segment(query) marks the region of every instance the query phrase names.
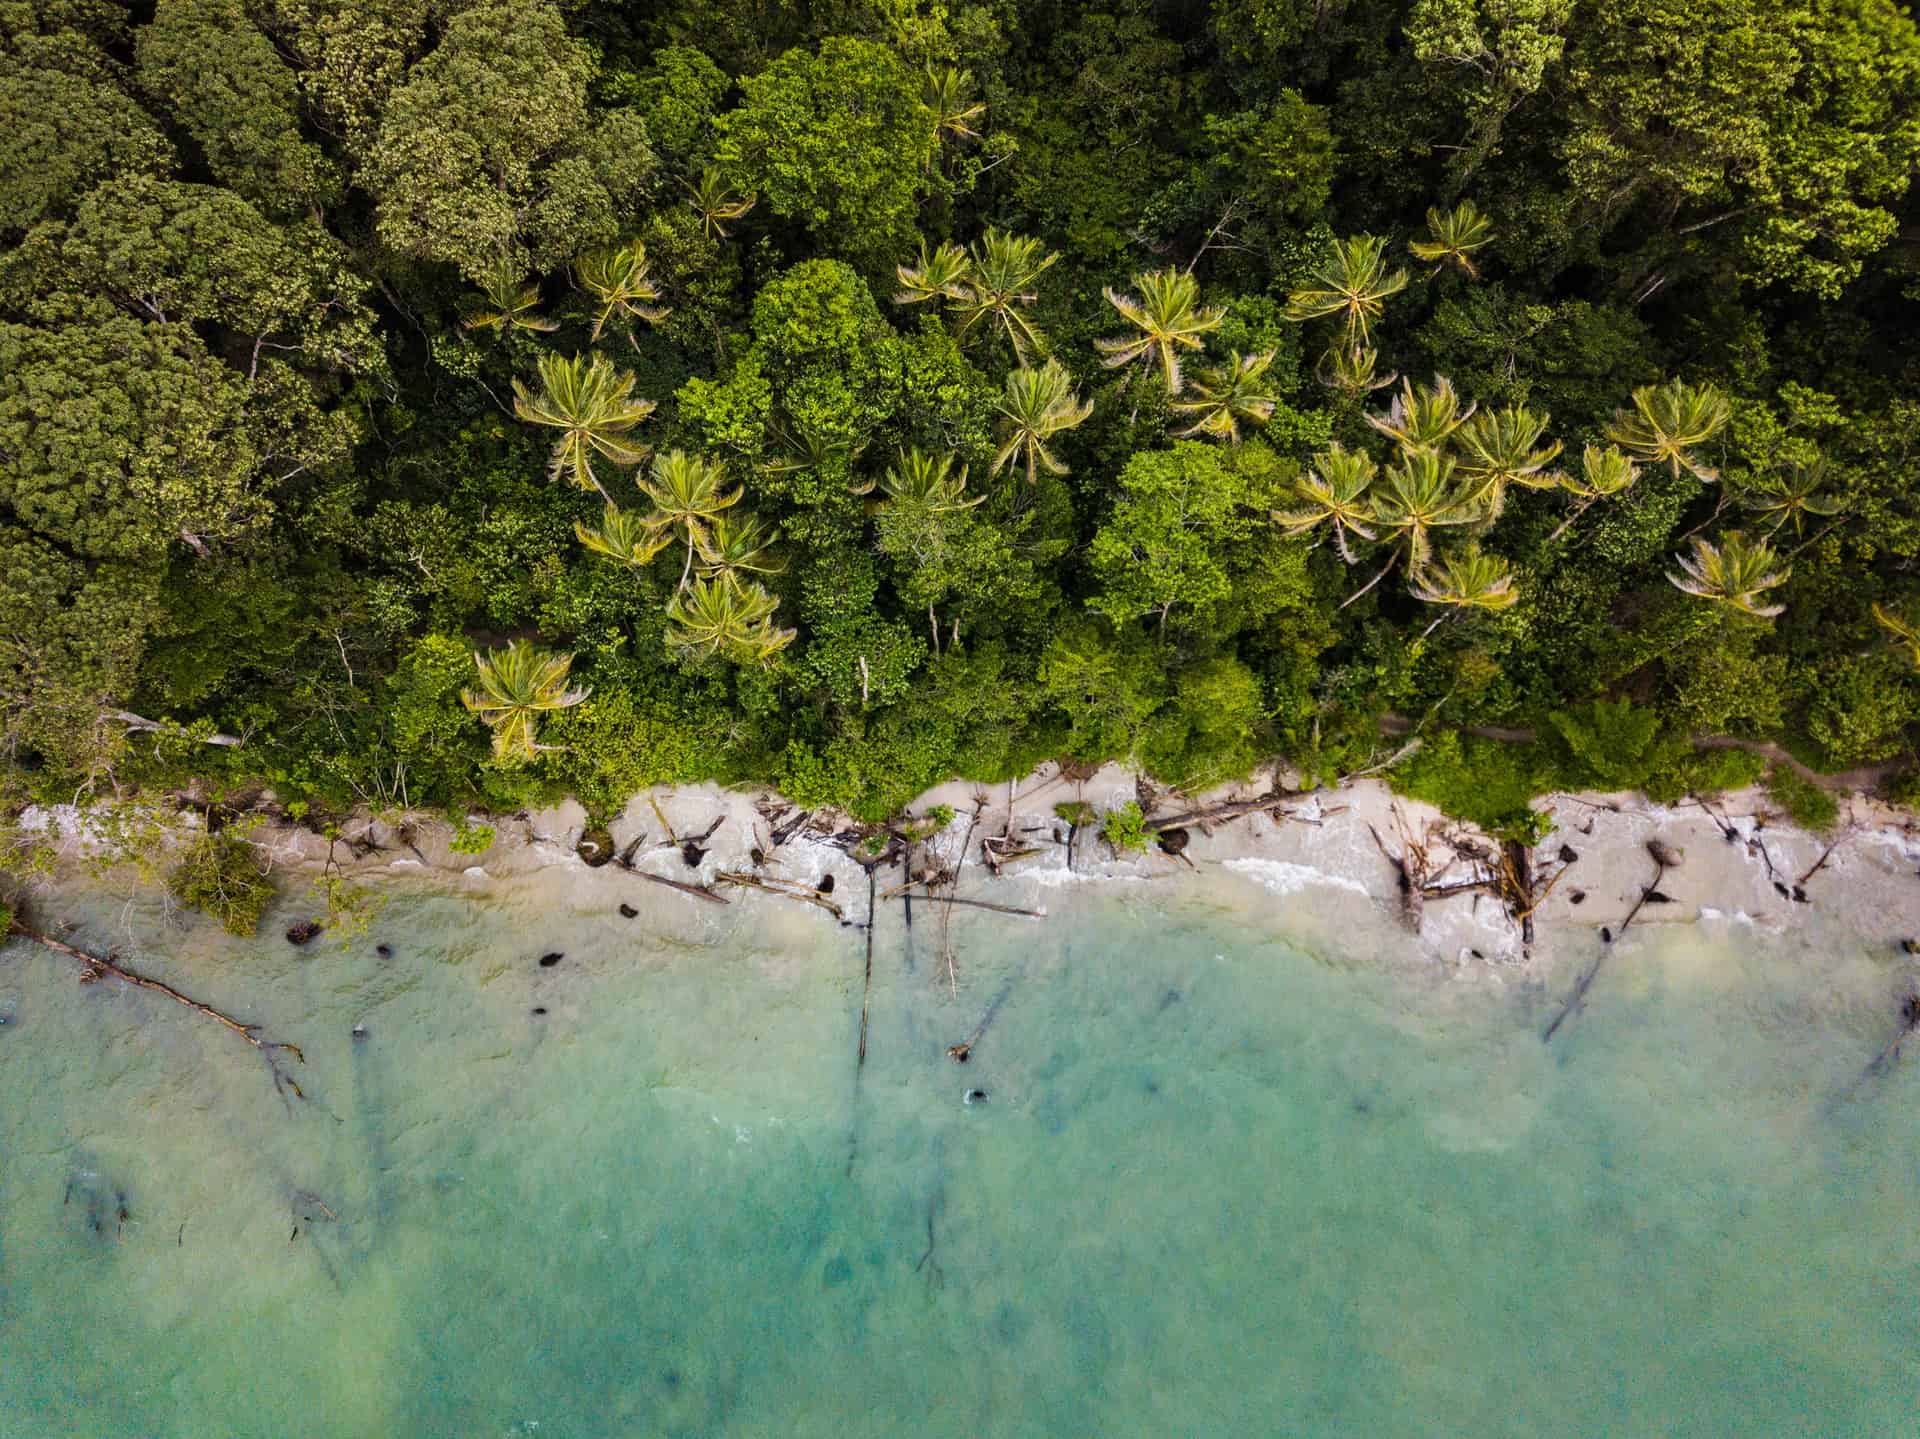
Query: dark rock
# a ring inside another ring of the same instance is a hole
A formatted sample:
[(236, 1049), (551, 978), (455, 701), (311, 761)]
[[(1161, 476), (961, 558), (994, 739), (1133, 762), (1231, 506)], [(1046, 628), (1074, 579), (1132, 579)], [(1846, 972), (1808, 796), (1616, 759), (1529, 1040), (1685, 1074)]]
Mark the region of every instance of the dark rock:
[(388, 959), (392, 958), (394, 952), (390, 944), (381, 943), (376, 946), (375, 952), (377, 956), (384, 959)]
[(294, 924), (285, 933), (285, 938), (291, 944), (297, 947), (304, 946), (324, 931), (324, 925), (318, 921), (308, 920)]
[(829, 1288), (840, 1287), (851, 1281), (853, 1272), (850, 1262), (843, 1256), (836, 1256), (824, 1267), (823, 1278), (824, 1286)]
[(1646, 842), (1646, 847), (1650, 855), (1664, 868), (1680, 868), (1684, 861), (1684, 851), (1660, 839), (1651, 839)]
[(555, 952), (543, 953), (538, 962), (541, 968), (551, 968), (557, 965), (564, 957), (563, 952)]
[(1659, 890), (1653, 889), (1645, 892), (1644, 902), (1651, 904), (1670, 904), (1674, 902), (1671, 897)]
[(638, 917), (639, 911), (630, 904), (624, 902), (619, 905), (619, 912), (622, 917), (628, 919), (632, 919)]
[(601, 867), (612, 861), (616, 853), (610, 832), (603, 825), (587, 829), (576, 847), (576, 854), (590, 867)]
[(1613, 934), (1610, 928), (1604, 927), (1600, 930), (1600, 935), (1604, 943), (1611, 943), (1613, 940)]
[(1910, 938), (1903, 938), (1899, 943), (1899, 947), (1902, 952), (1909, 955), (1920, 955), (1920, 939)]
[(1797, 884), (1792, 887), (1791, 896), (1794, 902), (1803, 903), (1809, 902), (1806, 892), (1802, 886)]
[(988, 1092), (982, 1089), (969, 1089), (964, 1096), (964, 1103), (970, 1106), (977, 1103), (986, 1101), (989, 1097)]
[(535, 1016), (546, 1016), (549, 1012), (546, 1006), (537, 1006), (532, 1009), (531, 1013)]
[(1486, 957), (1483, 952), (1476, 948), (1471, 948), (1470, 952), (1475, 959), (1483, 961)]
[(351, 1031), (351, 1037), (356, 1043), (363, 1042), (369, 1038), (369, 1032), (364, 1025), (355, 1025)]
[(1578, 853), (1569, 845), (1563, 843), (1558, 850), (1558, 858), (1562, 863), (1569, 864), (1576, 862), (1579, 857)]
[(1159, 848), (1166, 854), (1176, 856), (1182, 854), (1190, 846), (1190, 831), (1180, 827), (1173, 827), (1159, 831), (1158, 840)]
[(702, 862), (708, 851), (692, 840), (688, 840), (681, 847), (681, 852), (684, 864), (690, 868), (697, 868)]
[(759, 846), (755, 846), (750, 849), (750, 858), (755, 867), (764, 867), (767, 858), (765, 853)]
[(816, 887), (823, 894), (829, 894), (833, 892), (836, 880), (833, 874), (829, 873), (823, 876)]
[(1569, 895), (1569, 903), (1573, 905), (1578, 905), (1584, 902), (1585, 898), (1587, 897), (1585, 892), (1581, 890), (1572, 890)]

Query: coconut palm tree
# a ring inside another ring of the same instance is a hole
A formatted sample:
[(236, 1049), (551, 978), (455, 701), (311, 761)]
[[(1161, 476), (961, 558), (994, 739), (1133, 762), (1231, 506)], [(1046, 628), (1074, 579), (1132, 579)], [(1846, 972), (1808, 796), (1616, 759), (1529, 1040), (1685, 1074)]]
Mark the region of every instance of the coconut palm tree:
[(492, 750), (496, 759), (533, 759), (539, 747), (536, 743), (537, 723), (541, 714), (582, 703), (591, 693), (588, 688), (568, 688), (566, 683), (573, 656), (539, 650), (523, 639), (512, 641), (505, 649), (474, 654), (478, 687), (462, 691), (462, 703), (493, 730)]
[(1447, 607), (1422, 633), (1423, 639), (1453, 613), (1470, 609), (1497, 611), (1511, 607), (1519, 599), (1510, 564), (1500, 557), (1483, 553), (1477, 545), (1467, 545), (1414, 572), (1409, 591), (1422, 602)]
[(1876, 621), (1889, 635), (1891, 645), (1894, 649), (1904, 651), (1916, 668), (1920, 670), (1920, 627), (1906, 621), (1876, 602), (1872, 604), (1872, 612)]
[(1016, 459), (1024, 457), (1029, 485), (1035, 484), (1040, 468), (1054, 475), (1065, 474), (1069, 468), (1050, 451), (1047, 442), (1057, 433), (1077, 427), (1092, 413), (1092, 403), (1080, 401), (1073, 388), (1072, 376), (1055, 360), (1049, 359), (1040, 369), (1022, 368), (1009, 373), (1006, 384), (1007, 393), (998, 409), (1001, 443), (990, 468), (995, 475)]
[(593, 471), (592, 456), (597, 454), (619, 466), (636, 465), (648, 455), (648, 447), (630, 444), (622, 437), (656, 409), (654, 401), (633, 399), (634, 375), (617, 369), (602, 356), (541, 356), (537, 367), (543, 390), (536, 396), (517, 377), (513, 383), (516, 415), (524, 421), (562, 430), (553, 452), (548, 473), (553, 479), (569, 478), (583, 489), (592, 489), (609, 499)]
[(1384, 566), (1367, 585), (1343, 602), (1341, 608), (1351, 605), (1381, 581), (1397, 560), (1404, 559), (1408, 573), (1420, 572), (1428, 563), (1432, 554), (1431, 532), (1436, 529), (1474, 524), (1485, 518), (1484, 508), (1475, 502), (1473, 489), (1455, 476), (1453, 459), (1428, 449), (1404, 450), (1398, 463), (1386, 469), (1375, 488), (1370, 522), (1393, 547)]
[(1363, 344), (1368, 338), (1371, 324), (1384, 312), (1384, 301), (1405, 288), (1409, 278), (1405, 269), (1388, 271), (1385, 260), (1386, 242), (1367, 234), (1334, 241), (1331, 262), (1311, 273), (1312, 282), (1289, 295), (1286, 316), (1298, 322), (1335, 315), (1341, 320), (1348, 345)]
[(1778, 557), (1766, 540), (1748, 541), (1740, 531), (1729, 531), (1718, 546), (1699, 536), (1692, 539), (1693, 554), (1675, 557), (1681, 573), (1668, 572), (1668, 581), (1684, 592), (1759, 617), (1772, 617), (1784, 612), (1784, 606), (1760, 604), (1763, 593), (1786, 582), (1792, 570), (1777, 570)]
[(1241, 421), (1257, 426), (1267, 423), (1273, 414), (1278, 400), (1264, 378), (1275, 357), (1273, 350), (1245, 357), (1235, 349), (1225, 366), (1197, 368), (1193, 399), (1172, 402), (1174, 412), (1195, 416), (1193, 424), (1174, 433), (1182, 437), (1208, 435), (1236, 445), (1239, 441)]
[(1401, 390), (1385, 415), (1368, 414), (1365, 418), (1372, 427), (1392, 440), (1404, 451), (1438, 453), (1448, 440), (1476, 411), (1472, 403), (1462, 409), (1459, 397), (1447, 376), (1436, 376), (1432, 385), (1416, 389), (1410, 379), (1403, 381)]
[(1548, 546), (1559, 539), (1585, 512), (1601, 499), (1622, 493), (1633, 486), (1639, 477), (1639, 468), (1618, 449), (1612, 446), (1601, 447), (1589, 443), (1583, 450), (1581, 471), (1578, 477), (1565, 473), (1559, 475), (1560, 487), (1581, 501), (1573, 511), (1547, 539)]
[(1791, 522), (1797, 537), (1803, 534), (1804, 522), (1807, 516), (1830, 517), (1842, 513), (1846, 507), (1843, 501), (1821, 493), (1826, 477), (1825, 460), (1816, 456), (1811, 462), (1791, 464), (1782, 471), (1769, 472), (1752, 480), (1740, 496), (1740, 506), (1768, 521), (1766, 528), (1770, 534)]
[(1563, 447), (1558, 440), (1542, 440), (1550, 417), (1519, 405), (1473, 415), (1457, 430), (1458, 470), (1464, 478), (1479, 486), (1478, 496), (1491, 516), (1497, 516), (1503, 504), (1505, 491), (1509, 485), (1545, 490), (1559, 488), (1563, 476), (1547, 467), (1560, 455)]
[(974, 75), (970, 71), (951, 66), (936, 67), (928, 66), (923, 91), (923, 102), (934, 118), (934, 134), (936, 142), (947, 137), (958, 139), (978, 139), (979, 135), (972, 125), (986, 113), (987, 104), (973, 99)]
[(1272, 520), (1282, 525), (1290, 536), (1301, 536), (1323, 523), (1331, 525), (1342, 560), (1350, 566), (1357, 561), (1347, 539), (1350, 534), (1371, 541), (1377, 537), (1371, 526), (1373, 508), (1367, 494), (1378, 471), (1374, 460), (1363, 451), (1348, 451), (1336, 444), (1314, 456), (1312, 466), (1295, 481), (1294, 492), (1300, 508), (1271, 511)]
[(963, 465), (956, 474), (952, 472), (956, 457), (952, 454), (928, 455), (916, 448), (901, 450), (897, 461), (877, 482), (889, 503), (933, 514), (946, 514), (972, 508), (984, 502), (987, 496), (966, 494), (967, 468)]
[(989, 227), (972, 252), (967, 276), (952, 304), (961, 338), (983, 320), (1007, 340), (1019, 365), (1026, 365), (1032, 355), (1046, 353), (1045, 337), (1021, 312), (1037, 301), (1037, 278), (1059, 259), (1059, 253), (1047, 253), (1042, 242)]
[(658, 517), (621, 509), (608, 502), (604, 510), (602, 522), (598, 528), (590, 527), (583, 522), (575, 522), (576, 537), (590, 551), (620, 563), (636, 567), (644, 566), (671, 542), (672, 536), (666, 524)]
[(1474, 252), (1484, 248), (1495, 236), (1491, 221), (1468, 200), (1463, 200), (1453, 210), (1429, 209), (1426, 215), (1430, 238), (1410, 242), (1409, 249), (1417, 259), (1436, 265), (1434, 272), (1451, 265), (1468, 279), (1478, 279), (1479, 273), (1471, 258)]
[(1154, 272), (1135, 275), (1135, 283), (1141, 293), (1139, 299), (1108, 287), (1103, 291), (1109, 303), (1140, 333), (1136, 336), (1094, 341), (1111, 369), (1139, 360), (1149, 364), (1159, 361), (1169, 395), (1179, 394), (1183, 385), (1179, 353), (1183, 349), (1201, 350), (1204, 335), (1218, 328), (1226, 316), (1223, 308), (1199, 306), (1199, 285), (1189, 273), (1170, 267)]
[(971, 272), (971, 261), (967, 252), (953, 242), (942, 242), (930, 252), (922, 239), (918, 264), (896, 266), (896, 276), (901, 288), (892, 296), (896, 304), (913, 304), (939, 300), (958, 301), (967, 295), (967, 281)]
[(762, 574), (772, 575), (784, 572), (787, 563), (773, 551), (773, 546), (778, 537), (778, 529), (750, 512), (723, 511), (713, 517), (696, 537), (701, 576), (711, 579), (724, 575)]
[(714, 167), (703, 168), (696, 180), (685, 182), (692, 208), (701, 219), (704, 233), (712, 240), (725, 240), (731, 236), (726, 226), (743, 218), (756, 207), (758, 196), (751, 193), (743, 197), (736, 194), (720, 170)]
[(1718, 473), (1695, 458), (1694, 451), (1721, 430), (1730, 420), (1731, 406), (1726, 397), (1711, 385), (1689, 386), (1677, 378), (1663, 385), (1641, 387), (1633, 392), (1633, 412), (1617, 409), (1605, 437), (1645, 463), (1667, 463), (1676, 479), (1684, 468), (1706, 483), (1718, 480)]
[(525, 280), (502, 256), (490, 269), (478, 287), (487, 305), (472, 312), (461, 324), (466, 330), (498, 330), (519, 329), (535, 332), (551, 332), (559, 328), (558, 322), (546, 319), (534, 312), (541, 298), (537, 284)]
[(600, 306), (590, 339), (597, 342), (608, 320), (616, 314), (657, 324), (669, 314), (671, 309), (649, 303), (660, 298), (659, 289), (652, 281), (644, 243), (636, 238), (621, 245), (599, 249), (582, 257), (573, 268), (579, 287), (594, 298)]
[(1398, 377), (1397, 373), (1390, 372), (1383, 376), (1377, 373), (1378, 351), (1361, 343), (1335, 343), (1324, 355), (1316, 368), (1316, 376), (1322, 384), (1357, 402), (1374, 391), (1390, 386)]
[(796, 631), (775, 627), (770, 620), (779, 605), (777, 599), (757, 583), (743, 582), (731, 574), (712, 579), (697, 579), (675, 594), (666, 611), (671, 626), (666, 635), (667, 643), (677, 649), (707, 656), (721, 655), (738, 663), (763, 663), (792, 642)]
[(676, 449), (655, 457), (650, 476), (637, 477), (636, 484), (657, 507), (651, 519), (664, 529), (679, 531), (683, 536), (687, 554), (679, 587), (685, 588), (705, 529), (725, 510), (742, 499), (743, 488), (725, 489), (725, 466), (722, 462), (692, 455)]

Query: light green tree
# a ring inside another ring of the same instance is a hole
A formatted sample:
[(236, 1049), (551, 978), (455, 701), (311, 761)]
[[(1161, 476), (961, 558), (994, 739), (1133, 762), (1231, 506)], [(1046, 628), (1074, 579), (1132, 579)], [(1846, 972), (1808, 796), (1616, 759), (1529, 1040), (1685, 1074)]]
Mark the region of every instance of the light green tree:
[(660, 290), (653, 281), (644, 242), (634, 238), (622, 244), (590, 251), (574, 265), (575, 281), (599, 306), (590, 339), (597, 342), (609, 320), (616, 315), (657, 324), (668, 316), (670, 308), (651, 303), (660, 299)]
[(1174, 433), (1180, 437), (1209, 436), (1237, 445), (1241, 438), (1241, 423), (1263, 426), (1272, 418), (1278, 400), (1265, 376), (1275, 357), (1273, 350), (1248, 356), (1235, 349), (1224, 366), (1199, 367), (1196, 371), (1192, 399), (1173, 401), (1170, 408), (1176, 413), (1192, 417), (1192, 424)]
[(537, 367), (542, 389), (537, 395), (516, 378), (513, 383), (516, 415), (523, 421), (560, 430), (549, 465), (550, 478), (569, 480), (584, 490), (594, 490), (610, 501), (593, 470), (592, 459), (596, 454), (618, 466), (635, 466), (649, 454), (647, 447), (631, 443), (624, 437), (657, 408), (653, 401), (632, 398), (636, 378), (598, 355), (542, 355)]
[(493, 754), (497, 760), (532, 760), (540, 747), (536, 743), (538, 722), (543, 714), (581, 704), (591, 693), (587, 688), (569, 688), (566, 682), (574, 656), (537, 649), (526, 640), (514, 640), (504, 649), (474, 654), (478, 685), (462, 692), (463, 704), (493, 730)]
[(1676, 479), (1684, 469), (1707, 483), (1718, 480), (1718, 472), (1697, 459), (1697, 450), (1722, 430), (1731, 418), (1731, 406), (1725, 395), (1711, 385), (1691, 386), (1676, 378), (1663, 385), (1640, 387), (1633, 392), (1633, 411), (1616, 410), (1605, 436), (1631, 455), (1648, 464), (1667, 464)]
[(1108, 367), (1116, 368), (1138, 361), (1159, 365), (1169, 395), (1179, 394), (1183, 387), (1180, 351), (1202, 349), (1205, 335), (1219, 328), (1225, 317), (1224, 308), (1200, 306), (1198, 282), (1187, 272), (1171, 267), (1134, 276), (1139, 297), (1106, 288), (1103, 293), (1119, 315), (1138, 331), (1138, 335), (1094, 341)]
[(995, 474), (1017, 460), (1024, 459), (1028, 485), (1036, 483), (1039, 470), (1056, 475), (1067, 473), (1068, 467), (1053, 454), (1048, 444), (1055, 435), (1078, 426), (1092, 413), (1092, 403), (1081, 401), (1074, 391), (1072, 377), (1056, 360), (1049, 359), (1040, 369), (1017, 369), (1007, 376), (1006, 395), (998, 408), (1000, 443), (991, 466)]
[(1764, 593), (1787, 582), (1792, 570), (1777, 568), (1779, 558), (1765, 540), (1748, 540), (1740, 531), (1729, 531), (1717, 545), (1700, 536), (1692, 539), (1692, 554), (1676, 556), (1679, 572), (1668, 572), (1669, 582), (1684, 592), (1757, 617), (1774, 617), (1784, 612), (1784, 605), (1761, 603)]

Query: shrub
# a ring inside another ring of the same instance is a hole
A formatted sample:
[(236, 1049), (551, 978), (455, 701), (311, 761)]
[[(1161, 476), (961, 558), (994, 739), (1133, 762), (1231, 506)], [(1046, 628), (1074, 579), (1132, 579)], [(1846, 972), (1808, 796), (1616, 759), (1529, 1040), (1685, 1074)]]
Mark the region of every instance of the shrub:
[(1387, 775), (1395, 791), (1432, 804), (1449, 815), (1468, 821), (1498, 837), (1534, 841), (1543, 832), (1548, 819), (1529, 805), (1531, 797), (1551, 788), (1552, 772), (1538, 746), (1485, 740), (1445, 730)]
[(1766, 786), (1769, 797), (1787, 813), (1796, 825), (1820, 833), (1830, 828), (1838, 819), (1838, 803), (1831, 793), (1807, 780), (1790, 766), (1777, 764), (1768, 771)]
[(170, 892), (183, 906), (211, 915), (232, 935), (251, 936), (276, 892), (255, 847), (243, 839), (224, 833), (201, 836), (190, 846), (170, 874), (168, 882)]
[(1125, 805), (1107, 812), (1102, 819), (1101, 836), (1117, 855), (1141, 852), (1147, 848), (1150, 838), (1144, 814), (1136, 801), (1128, 801)]

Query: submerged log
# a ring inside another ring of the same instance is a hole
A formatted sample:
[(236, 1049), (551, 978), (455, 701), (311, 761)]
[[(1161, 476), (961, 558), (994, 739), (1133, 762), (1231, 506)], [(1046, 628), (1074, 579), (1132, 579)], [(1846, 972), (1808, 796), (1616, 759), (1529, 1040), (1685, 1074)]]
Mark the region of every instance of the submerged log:
[(277, 1091), (301, 1099), (307, 1098), (296, 1081), (282, 1069), (277, 1056), (285, 1052), (304, 1065), (304, 1053), (294, 1044), (263, 1039), (258, 1032), (259, 1026), (245, 1024), (212, 1006), (191, 997), (161, 981), (122, 967), (111, 955), (103, 957), (79, 949), (29, 927), (16, 919), (6, 933), (28, 940), (73, 959), (84, 967), (81, 984), (93, 983), (111, 977), (138, 988), (163, 995), (229, 1029), (254, 1048), (266, 1060)]
[[(1047, 911), (1043, 909), (1035, 910), (933, 892), (930, 881), (928, 887), (927, 902), (949, 906), (959, 906), (979, 909), (1022, 917), (1039, 919), (1047, 917)], [(905, 890), (898, 890), (881, 896), (882, 900), (890, 898), (911, 898), (911, 894)]]
[(972, 1048), (979, 1043), (1011, 992), (1012, 982), (1008, 981), (990, 1004), (981, 1021), (965, 1041), (948, 1047), (946, 1054), (959, 1064), (968, 1062)]
[(1683, 858), (1676, 849), (1658, 840), (1649, 840), (1647, 850), (1656, 865), (1655, 873), (1617, 931), (1601, 929), (1603, 949), (1577, 983), (1572, 994), (1541, 1035), (1543, 1042), (1549, 1042), (1570, 1017), (1578, 1010), (1616, 940), (1622, 936), (1643, 907), (1649, 902), (1668, 903), (1673, 902), (1657, 888), (1668, 868), (1677, 866)]
[(710, 903), (725, 905), (731, 903), (728, 899), (705, 887), (686, 883), (639, 869), (629, 864), (621, 867), (634, 876)]

